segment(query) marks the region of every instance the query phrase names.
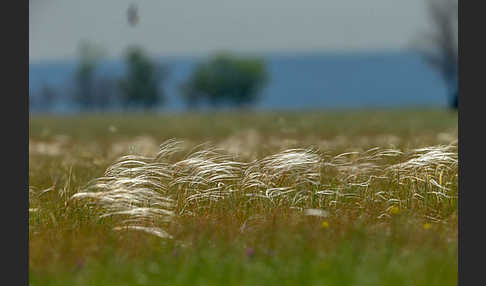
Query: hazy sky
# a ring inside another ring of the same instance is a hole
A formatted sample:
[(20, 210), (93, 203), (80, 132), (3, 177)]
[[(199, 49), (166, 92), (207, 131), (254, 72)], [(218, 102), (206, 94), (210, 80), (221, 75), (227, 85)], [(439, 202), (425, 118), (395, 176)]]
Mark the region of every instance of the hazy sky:
[[(358, 50), (378, 50), (406, 48), (412, 40), (427, 24), (424, 0), (160, 0), (30, 0), (29, 23), (29, 56), (31, 61), (50, 59), (72, 59), (76, 57), (78, 44), (83, 39), (90, 40), (104, 47), (109, 57), (119, 57), (129, 44), (140, 44), (151, 53), (158, 55), (198, 55), (222, 49), (245, 52), (325, 51)], [(136, 27), (130, 27), (127, 22), (126, 12), (131, 3), (137, 4), (140, 20)]]

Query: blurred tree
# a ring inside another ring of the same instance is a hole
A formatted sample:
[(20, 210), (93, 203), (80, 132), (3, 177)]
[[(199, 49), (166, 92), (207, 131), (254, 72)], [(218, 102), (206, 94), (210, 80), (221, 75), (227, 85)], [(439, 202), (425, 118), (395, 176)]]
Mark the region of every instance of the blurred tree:
[(57, 97), (57, 95), (53, 87), (52, 87), (46, 83), (43, 83), (41, 88), (39, 92), (39, 108), (44, 111), (48, 111), (51, 110)]
[(75, 75), (76, 89), (74, 97), (75, 102), (78, 103), (82, 110), (87, 110), (93, 108), (95, 100), (94, 95), (94, 89), (95, 73), (100, 61), (104, 54), (104, 52), (102, 48), (88, 41), (82, 41), (79, 47), (80, 62), (76, 70)]
[(132, 47), (128, 49), (125, 59), (128, 69), (126, 77), (120, 81), (121, 91), (123, 95), (122, 100), (126, 109), (131, 107), (149, 109), (154, 107), (155, 105), (163, 102), (163, 94), (158, 85), (165, 80), (167, 73), (163, 66), (157, 66), (146, 54), (140, 47)]
[(226, 53), (218, 53), (205, 62), (199, 64), (193, 73), (187, 81), (181, 85), (181, 93), (187, 105), (191, 108), (195, 107), (203, 100), (207, 100), (211, 105), (216, 106), (225, 103), (233, 104), (238, 107), (242, 107), (250, 104), (256, 101), (261, 90), (267, 81), (268, 76), (265, 65), (262, 59), (256, 58), (242, 58)]
[(106, 110), (115, 103), (116, 97), (119, 94), (117, 88), (118, 87), (116, 79), (108, 77), (101, 77), (96, 80), (94, 84), (95, 106), (100, 110)]
[(420, 45), (420, 51), (426, 62), (439, 72), (447, 87), (449, 96), (449, 104), (452, 109), (457, 109), (458, 105), (458, 4), (457, 0), (427, 0), (427, 9), (431, 22), (431, 28), (422, 35)]

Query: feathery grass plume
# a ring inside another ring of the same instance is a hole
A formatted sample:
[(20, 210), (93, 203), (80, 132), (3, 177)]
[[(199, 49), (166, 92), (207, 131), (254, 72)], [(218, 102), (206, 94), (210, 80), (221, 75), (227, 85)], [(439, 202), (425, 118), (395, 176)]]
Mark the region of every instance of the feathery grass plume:
[(180, 151), (180, 141), (170, 140), (161, 145), (160, 150), (155, 157), (146, 157), (134, 155), (128, 155), (120, 158), (105, 171), (105, 176), (90, 182), (83, 192), (76, 193), (70, 198), (75, 199), (89, 199), (102, 208), (103, 212), (100, 217), (114, 216), (124, 218), (120, 223), (122, 229), (142, 230), (163, 237), (168, 237), (163, 229), (159, 227), (160, 223), (169, 223), (174, 215), (175, 202), (168, 190), (168, 183), (173, 180), (173, 168), (165, 158)]
[[(337, 178), (343, 182), (364, 186), (369, 186), (369, 179), (380, 178), (379, 176), (373, 174), (379, 173), (382, 169), (383, 161), (387, 159), (397, 157), (403, 154), (400, 150), (388, 149), (383, 150), (379, 147), (375, 147), (364, 152), (349, 152), (343, 153), (331, 158), (325, 165), (336, 168), (337, 172), (339, 173)], [(368, 181), (357, 183), (359, 181), (365, 179)]]
[(205, 146), (206, 149), (195, 151), (182, 160), (172, 165), (176, 175), (170, 185), (171, 188), (176, 190), (183, 198), (183, 205), (182, 212), (191, 205), (195, 204), (199, 207), (207, 206), (206, 202), (216, 201), (223, 199), (236, 190), (236, 182), (242, 177), (242, 167), (246, 164), (239, 162), (233, 161), (231, 156), (223, 154), (222, 150)]
[(244, 177), (242, 183), (247, 194), (268, 199), (276, 204), (275, 198), (282, 198), (293, 205), (297, 202), (305, 199), (308, 195), (307, 193), (309, 189), (320, 184), (321, 174), (321, 159), (316, 150), (310, 149), (289, 149), (274, 155), (268, 156), (259, 161), (255, 161), (249, 164), (244, 173)]
[(416, 149), (411, 152), (411, 158), (405, 162), (393, 165), (387, 168), (390, 170), (395, 170), (406, 171), (412, 173), (419, 171), (419, 172), (423, 172), (430, 173), (434, 171), (439, 167), (443, 167), (447, 169), (451, 169), (457, 166), (458, 162), (457, 153), (457, 146), (453, 145), (444, 146), (440, 145), (441, 146), (434, 146), (423, 148)]
[(122, 231), (125, 230), (134, 230), (141, 231), (157, 236), (161, 238), (166, 238), (170, 239), (173, 237), (172, 236), (163, 230), (159, 228), (138, 226), (127, 226), (123, 227), (115, 227), (114, 230)]
[[(409, 159), (404, 162), (392, 165), (385, 169), (391, 174), (387, 175), (396, 179), (398, 185), (404, 185), (411, 182), (417, 185), (421, 183), (429, 190), (428, 193), (436, 195), (439, 200), (439, 197), (450, 198), (450, 190), (447, 186), (454, 184), (456, 178), (458, 165), (458, 160), (457, 147), (454, 143), (446, 146), (442, 145), (416, 149), (408, 155)], [(435, 186), (436, 191), (433, 190)]]
[[(121, 218), (116, 230), (139, 230), (164, 238), (172, 237), (163, 228), (174, 221), (177, 216), (186, 215), (196, 216), (215, 202), (223, 200), (231, 200), (235, 194), (246, 203), (257, 201), (272, 207), (281, 206), (303, 210), (306, 215), (324, 214), (321, 208), (328, 208), (325, 214), (339, 210), (339, 206), (345, 205), (362, 208), (369, 206), (383, 210), (379, 218), (390, 217), (389, 210), (392, 205), (406, 208), (408, 202), (415, 200), (424, 201), (431, 196), (435, 196), (437, 204), (456, 195), (454, 182), (457, 172), (457, 147), (453, 145), (421, 148), (405, 153), (399, 150), (375, 148), (362, 152), (348, 152), (333, 157), (325, 156), (314, 149), (289, 149), (246, 164), (221, 150), (206, 144), (200, 145), (189, 151), (186, 156), (177, 161), (173, 155), (183, 151), (182, 141), (170, 140), (162, 144), (158, 153), (153, 157), (129, 155), (120, 158), (107, 168), (104, 176), (90, 182), (83, 191), (73, 195), (72, 199), (88, 200), (101, 207), (100, 217), (114, 217)], [(425, 183), (429, 188), (426, 193), (413, 190), (405, 193), (399, 190), (406, 180)], [(427, 215), (440, 220), (432, 205)]]
[(159, 146), (159, 150), (155, 157), (156, 162), (157, 161), (168, 160), (170, 159), (172, 155), (182, 152), (184, 148), (183, 147), (184, 142), (181, 140), (173, 139), (169, 139), (163, 143)]
[(304, 211), (304, 215), (308, 216), (312, 216), (321, 217), (325, 218), (329, 216), (329, 212), (325, 210), (319, 209), (305, 209)]

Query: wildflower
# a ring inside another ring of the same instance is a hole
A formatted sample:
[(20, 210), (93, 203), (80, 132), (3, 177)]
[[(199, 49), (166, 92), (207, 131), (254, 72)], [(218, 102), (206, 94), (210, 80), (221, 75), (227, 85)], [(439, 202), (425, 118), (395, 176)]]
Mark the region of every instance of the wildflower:
[(78, 271), (82, 270), (83, 269), (85, 264), (83, 259), (79, 259), (76, 264), (75, 270)]
[(251, 258), (255, 255), (255, 251), (254, 249), (250, 247), (251, 248), (247, 248), (246, 253), (247, 257)]
[(389, 211), (390, 214), (395, 215), (399, 214), (400, 210), (399, 207), (395, 206), (394, 206), (390, 208)]
[(439, 177), (439, 185), (441, 185), (442, 187), (443, 175), (444, 169), (442, 169), (442, 170)]
[(323, 221), (321, 225), (322, 228), (325, 229), (329, 227), (329, 223), (327, 221)]

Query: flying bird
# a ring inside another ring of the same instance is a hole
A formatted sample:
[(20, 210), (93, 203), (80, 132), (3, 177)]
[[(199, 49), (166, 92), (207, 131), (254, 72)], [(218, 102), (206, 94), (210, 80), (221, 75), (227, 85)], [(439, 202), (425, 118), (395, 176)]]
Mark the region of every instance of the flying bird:
[(132, 3), (128, 8), (127, 13), (127, 17), (129, 25), (130, 25), (133, 27), (138, 23), (139, 19), (138, 13), (138, 9), (136, 5)]

